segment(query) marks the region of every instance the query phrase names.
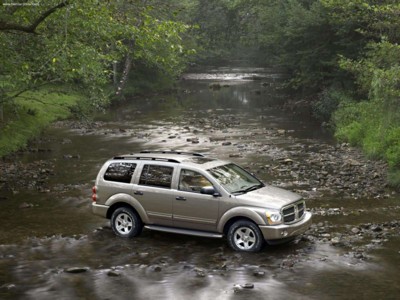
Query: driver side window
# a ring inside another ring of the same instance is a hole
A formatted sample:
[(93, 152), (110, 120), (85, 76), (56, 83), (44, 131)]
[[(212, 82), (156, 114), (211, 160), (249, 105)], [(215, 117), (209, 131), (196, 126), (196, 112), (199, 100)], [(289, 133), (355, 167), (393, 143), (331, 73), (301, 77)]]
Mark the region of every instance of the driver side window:
[(209, 186), (213, 186), (211, 182), (205, 177), (199, 173), (194, 171), (183, 169), (182, 169), (180, 174), (178, 190), (182, 191), (200, 193), (201, 188)]

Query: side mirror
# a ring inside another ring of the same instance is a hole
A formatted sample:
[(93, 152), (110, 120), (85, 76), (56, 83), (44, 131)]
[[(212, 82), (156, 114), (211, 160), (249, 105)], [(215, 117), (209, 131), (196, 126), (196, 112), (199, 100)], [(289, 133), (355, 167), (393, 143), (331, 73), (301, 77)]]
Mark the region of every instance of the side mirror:
[(214, 195), (212, 196), (216, 197), (221, 195), (217, 192), (216, 191), (213, 186), (204, 186), (206, 187), (202, 187), (200, 191), (201, 194)]

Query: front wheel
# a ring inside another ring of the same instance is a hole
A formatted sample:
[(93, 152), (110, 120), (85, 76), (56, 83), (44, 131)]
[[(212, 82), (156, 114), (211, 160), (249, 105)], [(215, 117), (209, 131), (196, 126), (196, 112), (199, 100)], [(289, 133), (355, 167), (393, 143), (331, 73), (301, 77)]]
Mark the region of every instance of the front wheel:
[(227, 237), (230, 247), (237, 251), (252, 252), (256, 252), (260, 251), (264, 243), (264, 239), (260, 230), (258, 226), (252, 222), (247, 220), (239, 220), (232, 224), (229, 229)]
[(115, 234), (118, 236), (126, 238), (131, 238), (136, 236), (140, 234), (142, 230), (143, 226), (142, 222), (139, 216), (131, 208), (125, 207), (120, 207), (114, 211), (111, 217), (111, 226)]

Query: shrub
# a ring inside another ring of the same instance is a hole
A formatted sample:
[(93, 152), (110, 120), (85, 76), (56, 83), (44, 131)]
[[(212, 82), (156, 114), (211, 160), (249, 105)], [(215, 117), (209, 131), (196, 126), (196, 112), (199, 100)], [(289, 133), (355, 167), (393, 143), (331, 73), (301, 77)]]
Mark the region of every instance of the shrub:
[(319, 120), (325, 122), (329, 122), (333, 113), (337, 108), (341, 99), (342, 95), (340, 91), (333, 89), (324, 89), (318, 96), (318, 100), (313, 103), (312, 107), (313, 115)]
[(389, 166), (392, 168), (400, 169), (400, 128), (398, 127), (389, 131), (385, 138), (385, 149), (386, 149), (385, 153)]

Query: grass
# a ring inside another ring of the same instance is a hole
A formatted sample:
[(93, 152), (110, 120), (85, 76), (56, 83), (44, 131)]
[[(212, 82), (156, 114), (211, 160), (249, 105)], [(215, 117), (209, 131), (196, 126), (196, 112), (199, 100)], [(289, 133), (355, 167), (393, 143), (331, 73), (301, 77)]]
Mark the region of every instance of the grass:
[(399, 114), (396, 110), (390, 111), (382, 108), (382, 103), (375, 101), (364, 102), (342, 103), (334, 114), (333, 119), (336, 126), (335, 136), (340, 140), (349, 142), (355, 146), (361, 147), (366, 155), (372, 159), (381, 159), (387, 162), (389, 167), (388, 181), (391, 186), (396, 187), (400, 187), (400, 118)]
[(54, 87), (48, 87), (39, 90), (26, 92), (16, 98), (11, 102), (6, 103), (3, 108), (4, 112), (4, 122), (0, 124), (0, 157), (4, 156), (27, 146), (29, 141), (40, 134), (46, 127), (56, 120), (65, 119), (71, 116), (71, 109), (80, 103), (85, 101), (85, 97), (76, 90), (68, 91), (68, 94), (57, 91)]
[[(92, 99), (86, 98), (88, 93), (81, 90), (75, 85), (55, 85), (46, 87), (33, 91), (29, 91), (22, 94), (11, 102), (5, 103), (3, 108), (4, 116), (4, 121), (0, 123), (0, 158), (11, 153), (26, 147), (29, 141), (35, 138), (47, 127), (53, 122), (59, 120), (68, 118), (74, 115), (90, 117), (94, 109), (98, 108), (102, 108), (110, 104), (108, 101), (113, 99), (102, 99), (98, 98)], [(175, 79), (148, 68), (142, 67), (135, 72), (131, 72), (130, 79), (124, 90), (124, 95), (127, 97), (140, 93), (152, 92), (166, 90), (172, 86)], [(113, 86), (106, 86), (102, 87), (106, 94), (112, 94)]]
[(400, 170), (390, 170), (388, 174), (388, 179), (389, 185), (395, 188), (400, 189)]

